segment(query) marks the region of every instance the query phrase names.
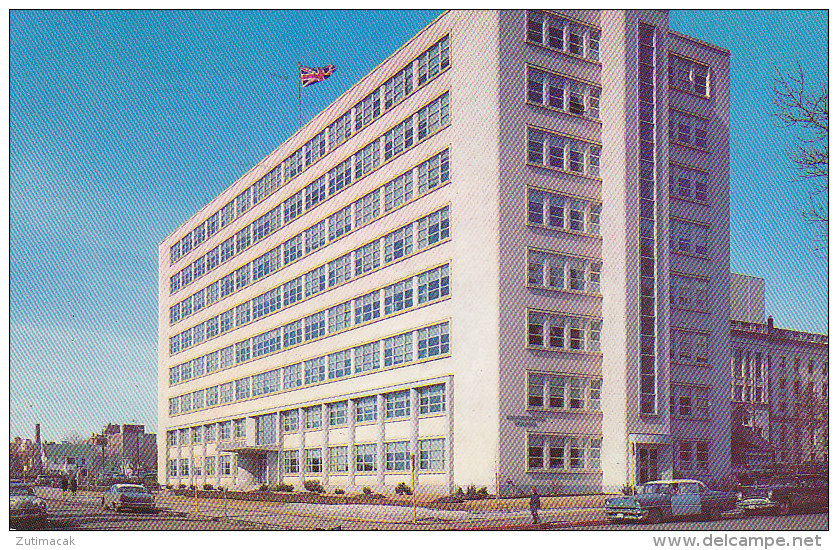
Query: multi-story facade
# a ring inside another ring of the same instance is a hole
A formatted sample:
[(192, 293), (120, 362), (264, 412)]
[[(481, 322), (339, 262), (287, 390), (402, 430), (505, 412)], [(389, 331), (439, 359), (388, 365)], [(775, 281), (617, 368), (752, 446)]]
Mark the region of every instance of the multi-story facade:
[(676, 459), (698, 477), (720, 477), (730, 471), (729, 126), (729, 52), (669, 30), (666, 11), (447, 11), (164, 240), (159, 249), (159, 478), (169, 483), (250, 486), (317, 479), (329, 486), (386, 490), (409, 479), (412, 453), (421, 491), (447, 492), (470, 484), (501, 489), (536, 486), (545, 491), (617, 490), (623, 485), (673, 475)]

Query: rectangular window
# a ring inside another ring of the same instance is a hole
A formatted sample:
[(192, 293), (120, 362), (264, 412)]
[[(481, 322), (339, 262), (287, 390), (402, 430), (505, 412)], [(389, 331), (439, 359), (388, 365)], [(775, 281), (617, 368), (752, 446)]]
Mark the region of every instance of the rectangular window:
[(208, 477), (215, 476), (216, 474), (216, 457), (212, 456), (210, 457), (205, 457), (204, 463), (205, 465), (205, 472)]
[(281, 370), (279, 369), (274, 370), (254, 375), (252, 378), (252, 393), (254, 397), (277, 392), (280, 388)]
[(528, 378), (528, 406), (533, 407), (544, 407), (544, 382), (545, 376), (541, 374), (529, 373)]
[(233, 402), (234, 398), (234, 382), (228, 382), (220, 385), (219, 388), (219, 401), (221, 404)]
[(304, 321), (305, 329), (305, 340), (310, 341), (325, 335), (325, 312), (320, 312), (306, 317)]
[(318, 249), (324, 245), (326, 241), (326, 225), (325, 220), (312, 226), (305, 231), (305, 241), (306, 253), (308, 253)]
[(412, 332), (384, 339), (384, 366), (386, 367), (400, 364), (412, 361)]
[(287, 324), (283, 328), (283, 347), (286, 348), (301, 343), (303, 340), (303, 320), (298, 320)]
[(359, 423), (367, 423), (377, 421), (377, 398), (374, 396), (370, 396), (355, 400), (356, 422)]
[(318, 383), (325, 380), (325, 356), (313, 359), (304, 361), (304, 381), (305, 385)]
[(379, 117), (381, 113), (380, 88), (377, 88), (365, 98), (355, 105), (355, 131), (359, 130), (370, 123), (375, 119)]
[(353, 134), (352, 117), (352, 109), (339, 118), (332, 124), (328, 127), (329, 143), (330, 149), (333, 149), (345, 141), (345, 140)]
[(380, 240), (376, 240), (355, 251), (355, 277), (379, 267), (381, 265)]
[(709, 442), (705, 441), (698, 441), (696, 444), (696, 470), (699, 471), (705, 472), (709, 470)]
[(329, 416), (329, 426), (339, 426), (347, 424), (347, 414), (348, 408), (347, 401), (341, 401), (328, 404)]
[(289, 181), (302, 171), (303, 167), (303, 150), (302, 147), (287, 157), (283, 163), (285, 167), (285, 182)]
[(282, 307), (282, 296), (280, 287), (277, 287), (253, 299), (253, 318), (256, 319), (266, 316), (278, 310)]
[(355, 180), (367, 174), (380, 164), (380, 142), (376, 139), (355, 154)]
[(328, 263), (329, 279), (329, 287), (333, 287), (351, 279), (352, 277), (352, 262), (351, 253), (350, 253)]
[(282, 454), (283, 461), (282, 465), (284, 474), (294, 474), (299, 473), (299, 450), (284, 450)]
[(371, 472), (376, 471), (376, 444), (363, 444), (355, 446), (355, 472)]
[(445, 468), (444, 453), (444, 439), (419, 440), (419, 469), (425, 471), (443, 471)]
[(449, 326), (447, 322), (430, 327), (423, 328), (418, 331), (418, 358), (421, 359), (449, 353)]
[(412, 116), (407, 119), (384, 134), (384, 157), (385, 161), (401, 153), (413, 145), (413, 118)]
[(412, 63), (409, 63), (405, 68), (385, 82), (384, 87), (384, 108), (389, 109), (411, 93), (413, 90), (413, 80)]
[(409, 463), (410, 455), (407, 441), (401, 442), (389, 442), (385, 443), (385, 469), (388, 471), (407, 471), (409, 468)]
[(584, 393), (585, 379), (580, 377), (570, 377), (569, 392), (569, 401), (570, 409), (584, 409)]
[(351, 326), (351, 300), (333, 307), (328, 310), (329, 333), (337, 332), (345, 329)]
[(326, 153), (326, 138), (325, 131), (322, 131), (305, 144), (305, 154), (306, 166), (309, 166), (315, 162)]
[(301, 300), (302, 298), (302, 276), (301, 276), (288, 282), (283, 285), (283, 305), (286, 307), (291, 305)]
[(418, 166), (417, 173), (418, 186), (417, 193), (420, 195), (429, 191), (448, 181), (450, 172), (449, 163), (449, 151), (446, 149)]
[(385, 249), (384, 262), (389, 263), (412, 253), (413, 251), (413, 224), (408, 225), (390, 233), (385, 236)]
[(565, 396), (568, 377), (555, 375), (552, 375), (547, 377), (549, 385), (549, 407), (561, 409), (565, 408)]
[(341, 378), (351, 374), (351, 353), (349, 350), (346, 350), (328, 355), (328, 378), (331, 379)]
[(542, 45), (544, 39), (543, 28), (543, 17), (541, 13), (537, 11), (531, 10), (527, 12), (527, 41)]
[(570, 469), (580, 469), (584, 467), (584, 451), (583, 440), (580, 438), (569, 438), (570, 458)]
[(232, 429), (232, 421), (227, 421), (220, 424), (221, 429), (220, 438), (223, 442), (231, 439)]
[(528, 345), (533, 346), (544, 346), (544, 332), (545, 314), (538, 312), (530, 312), (528, 315)]
[(589, 410), (600, 410), (601, 404), (601, 393), (602, 379), (590, 379), (589, 398)]
[(276, 423), (277, 415), (274, 413), (256, 417), (256, 445), (270, 445), (276, 443)]
[(326, 180), (325, 175), (320, 177), (305, 187), (305, 200), (306, 210), (310, 209), (322, 202), (326, 199)]
[(380, 368), (380, 347), (381, 341), (376, 341), (356, 347), (354, 350), (355, 354), (355, 372), (360, 373)]
[(319, 293), (326, 289), (326, 276), (327, 266), (323, 265), (309, 272), (305, 276), (305, 293), (306, 297), (314, 295)]
[(288, 390), (301, 386), (303, 383), (302, 363), (298, 363), (296, 364), (283, 367), (283, 389)]
[(280, 206), (275, 208), (258, 218), (253, 224), (253, 239), (254, 243), (262, 240), (278, 229), (282, 223)]
[(544, 224), (544, 212), (545, 194), (539, 191), (532, 190), (528, 190), (528, 223), (540, 224)]
[[(282, 164), (280, 163), (254, 184), (254, 203), (258, 203), (279, 188), (282, 184)], [(218, 229), (217, 213), (214, 217), (216, 218), (215, 223), (210, 234), (215, 233)]]
[(449, 36), (446, 35), (418, 57), (418, 70), (417, 85), (421, 86), (434, 77), (449, 66), (450, 62), (449, 57)]
[(381, 313), (381, 306), (380, 291), (376, 290), (368, 294), (355, 299), (355, 324), (360, 324), (380, 317)]
[(393, 392), (384, 395), (385, 415), (386, 419), (406, 417), (410, 415), (410, 393), (408, 389), (403, 391)]
[(321, 473), (323, 470), (321, 449), (305, 449), (306, 473)]
[(319, 429), (322, 425), (322, 408), (319, 404), (314, 406), (303, 409), (305, 429)]
[(295, 432), (299, 430), (299, 409), (292, 409), (290, 410), (282, 411), (280, 414), (282, 426), (282, 430), (285, 432)]
[(303, 234), (298, 234), (283, 243), (283, 265), (287, 265), (299, 258), (303, 255)]
[(541, 469), (545, 467), (544, 454), (544, 449), (545, 437), (542, 435), (528, 434), (528, 469)]
[(375, 190), (355, 202), (355, 227), (358, 228), (376, 218), (380, 212), (380, 189)]
[(329, 195), (332, 196), (351, 183), (352, 179), (352, 157), (350, 157), (328, 172), (329, 182)]
[(549, 436), (549, 468), (555, 470), (560, 470), (565, 468), (565, 459), (564, 455), (565, 443), (565, 438), (558, 436)]
[(243, 378), (235, 381), (236, 400), (240, 400), (249, 398), (251, 389), (250, 386), (251, 378)]
[(447, 264), (418, 275), (418, 303), (421, 304), (435, 300), (448, 295), (450, 290), (449, 267)]
[(329, 447), (329, 473), (345, 473), (348, 471), (347, 452), (347, 446)]
[(421, 140), (432, 134), (449, 123), (449, 98), (448, 91), (438, 98), (432, 101), (418, 112), (417, 140)]
[(385, 212), (397, 207), (406, 202), (412, 199), (413, 193), (413, 174), (412, 170), (403, 174), (397, 178), (385, 184), (384, 193), (384, 208)]
[(449, 208), (447, 207), (422, 218), (418, 222), (418, 235), (417, 240), (418, 244), (417, 248), (420, 250), (446, 239), (449, 237)]

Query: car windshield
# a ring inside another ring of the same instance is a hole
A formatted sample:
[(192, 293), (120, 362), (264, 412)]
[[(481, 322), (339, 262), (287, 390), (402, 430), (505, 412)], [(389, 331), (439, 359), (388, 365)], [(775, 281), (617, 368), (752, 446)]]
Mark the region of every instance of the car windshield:
[(33, 496), (34, 494), (32, 487), (22, 486), (18, 486), (16, 487), (10, 487), (10, 496)]
[(121, 493), (146, 493), (146, 489), (141, 486), (126, 486), (124, 487), (120, 487), (116, 490)]
[(663, 484), (657, 483), (655, 484), (651, 484), (643, 485), (638, 488), (638, 494), (665, 494), (670, 492), (670, 484)]

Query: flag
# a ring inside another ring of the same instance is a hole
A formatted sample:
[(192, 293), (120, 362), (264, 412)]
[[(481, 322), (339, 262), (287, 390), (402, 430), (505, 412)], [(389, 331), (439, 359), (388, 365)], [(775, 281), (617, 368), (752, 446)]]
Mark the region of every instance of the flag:
[(315, 83), (321, 82), (330, 76), (335, 72), (336, 68), (333, 64), (328, 66), (316, 68), (311, 68), (300, 65), (300, 68), (302, 87), (306, 87)]

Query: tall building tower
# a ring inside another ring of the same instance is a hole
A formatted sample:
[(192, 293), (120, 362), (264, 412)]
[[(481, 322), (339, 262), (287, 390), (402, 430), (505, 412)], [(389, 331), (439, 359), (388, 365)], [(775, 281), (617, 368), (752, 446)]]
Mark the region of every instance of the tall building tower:
[(422, 491), (447, 492), (472, 484), (504, 492), (533, 485), (547, 491), (615, 490), (623, 485), (683, 473), (711, 479), (730, 468), (730, 350), (728, 164), (728, 52), (669, 31), (666, 11), (447, 11), (162, 242), (159, 257), (159, 470), (170, 483), (249, 486), (316, 479), (327, 485), (388, 490), (409, 479), (412, 454)]

